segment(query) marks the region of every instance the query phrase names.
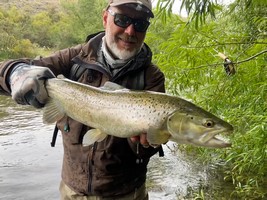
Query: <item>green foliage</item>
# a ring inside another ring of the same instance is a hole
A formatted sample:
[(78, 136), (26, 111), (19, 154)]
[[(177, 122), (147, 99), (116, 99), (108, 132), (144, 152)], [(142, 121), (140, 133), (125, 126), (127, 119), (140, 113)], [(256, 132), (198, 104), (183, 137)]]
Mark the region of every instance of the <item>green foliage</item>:
[(184, 8), (185, 8), (188, 14), (192, 13), (190, 21), (195, 21), (195, 26), (198, 27), (198, 24), (201, 23), (201, 24), (205, 23), (206, 19), (208, 15), (212, 18), (215, 19), (215, 14), (217, 10), (221, 10), (221, 7), (217, 4), (217, 0), (215, 0), (215, 2), (208, 0), (197, 0), (191, 1), (187, 0), (183, 0), (182, 2), (181, 9)]
[(0, 26), (1, 30), (0, 37), (1, 37), (0, 44), (1, 51), (0, 52), (0, 58), (4, 59), (10, 57), (16, 58), (21, 57), (30, 57), (35, 56), (39, 45), (33, 43), (31, 35), (30, 26), (31, 23), (29, 15), (15, 7), (11, 7), (11, 8), (7, 10), (3, 9), (0, 9)]
[[(194, 24), (180, 23), (179, 28), (169, 29), (169, 25), (167, 22), (168, 37), (161, 41), (157, 48), (157, 54), (154, 55), (154, 61), (159, 65), (166, 75), (167, 92), (178, 95), (190, 100), (233, 124), (235, 128), (235, 132), (230, 138), (233, 143), (232, 148), (221, 150), (213, 150), (202, 148), (197, 148), (186, 146), (184, 148), (191, 152), (198, 152), (204, 159), (215, 162), (219, 158), (225, 161), (226, 167), (224, 170), (225, 176), (225, 180), (233, 184), (235, 188), (230, 197), (234, 199), (262, 199), (266, 198), (267, 163), (267, 137), (266, 133), (267, 127), (266, 123), (267, 119), (266, 114), (267, 105), (266, 101), (267, 97), (266, 90), (267, 65), (266, 48), (267, 41), (266, 32), (265, 19), (258, 21), (252, 19), (257, 19), (262, 18), (258, 11), (262, 9), (255, 7), (248, 16), (243, 14), (244, 10), (240, 9), (230, 12), (220, 13), (217, 20), (206, 18), (207, 22), (196, 30)], [(218, 55), (218, 51), (226, 54), (231, 60), (235, 62), (237, 73), (230, 76), (225, 73), (223, 66), (223, 61)], [(201, 191), (200, 196), (204, 199), (203, 195), (209, 197)], [(172, 20), (172, 25), (176, 26), (177, 21)], [(165, 27), (164, 23), (161, 28)]]
[[(0, 48), (0, 59), (4, 59), (10, 57), (16, 58), (17, 57), (33, 57), (38, 55), (40, 51), (45, 53), (47, 49), (59, 49), (68, 47), (85, 41), (88, 34), (94, 33), (103, 30), (102, 19), (101, 17), (103, 8), (106, 6), (106, 0), (96, 1), (81, 0), (77, 1), (63, 0), (61, 8), (48, 6), (48, 8), (39, 12), (33, 12), (34, 9), (27, 6), (19, 8), (12, 6), (8, 9), (0, 9), (0, 26), (1, 30), (0, 37), (1, 35)], [(39, 48), (42, 47), (45, 51)]]
[(50, 39), (50, 27), (52, 26), (53, 22), (47, 11), (43, 11), (32, 16), (31, 19), (31, 27), (32, 33), (31, 31), (32, 36), (31, 40), (34, 42), (39, 43), (41, 47), (42, 46), (51, 46), (49, 39)]
[[(181, 3), (180, 10), (185, 9), (189, 17), (189, 21), (187, 22), (193, 22), (195, 23), (195, 27), (198, 28), (200, 23), (201, 25), (205, 23), (207, 17), (210, 17), (214, 19), (216, 17), (216, 13), (217, 11), (221, 11), (221, 7), (217, 2), (217, 0), (182, 0)], [(158, 17), (161, 18), (165, 22), (168, 15), (170, 17), (175, 0), (159, 0), (157, 3), (157, 10), (160, 10)]]
[(161, 0), (157, 1), (157, 7), (156, 5), (157, 10), (157, 14), (156, 16), (157, 18), (161, 18), (162, 20), (162, 21), (166, 22), (166, 21), (168, 17), (172, 17), (171, 12), (172, 14), (173, 3), (174, 5), (175, 0)]
[(104, 8), (105, 8), (107, 4), (105, 0), (93, 1), (95, 0), (78, 0), (75, 4), (71, 1), (67, 0), (63, 0), (62, 5), (64, 9), (65, 16), (64, 17), (65, 27), (66, 28), (67, 26), (67, 30), (64, 35), (65, 37), (67, 33), (70, 34), (67, 38), (72, 38), (73, 42), (72, 45), (79, 43), (84, 42), (87, 35), (98, 32), (103, 30), (102, 19), (102, 12)]
[(233, 120), (235, 120), (236, 131), (233, 140), (233, 148), (227, 153), (225, 158), (231, 167), (226, 172), (226, 179), (230, 179), (236, 187), (236, 190), (232, 194), (239, 197), (244, 197), (251, 199), (263, 198), (266, 193), (267, 163), (267, 127), (266, 123), (267, 119), (266, 113), (267, 105), (266, 101), (267, 93), (266, 95), (267, 88), (266, 79), (267, 71), (266, 60), (264, 65), (264, 59), (258, 59), (258, 61), (246, 63), (242, 65), (242, 70), (236, 76), (235, 85), (233, 85), (230, 94), (232, 99), (233, 99), (231, 104), (237, 106), (231, 107), (230, 115)]
[[(171, 34), (179, 30), (185, 23), (179, 16), (175, 15), (174, 15), (170, 18), (166, 18), (166, 21), (164, 22), (161, 20), (153, 19), (151, 20), (151, 24), (148, 30), (145, 42), (147, 43), (152, 50), (154, 55), (160, 54), (162, 50), (159, 47), (161, 44), (165, 42), (170, 38)], [(155, 11), (155, 13), (153, 13), (157, 16), (160, 12), (161, 11)]]
[(32, 44), (30, 40), (26, 39), (24, 39), (16, 41), (15, 45), (14, 45), (11, 53), (12, 57), (18, 58), (21, 57), (34, 57), (36, 54), (35, 50), (36, 48), (37, 47), (33, 45), (35, 44)]

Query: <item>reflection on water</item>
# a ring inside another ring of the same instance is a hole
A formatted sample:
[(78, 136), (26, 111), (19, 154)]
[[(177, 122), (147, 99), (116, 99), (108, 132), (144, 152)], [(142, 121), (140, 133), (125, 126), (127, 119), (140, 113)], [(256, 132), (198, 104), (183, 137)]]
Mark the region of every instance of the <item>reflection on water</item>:
[(60, 177), (62, 153), (62, 148), (60, 134), (55, 148), (50, 148), (50, 143), (53, 131), (53, 126), (46, 126), (42, 123), (42, 119), (40, 110), (36, 110), (27, 106), (21, 106), (17, 105), (8, 97), (0, 96), (0, 178), (0, 200), (22, 200), (45, 199), (54, 200), (59, 199), (58, 188)]
[[(50, 143), (54, 127), (45, 125), (42, 122), (41, 111), (27, 106), (21, 106), (17, 105), (8, 97), (0, 96), (0, 190), (0, 200), (29, 200), (44, 199), (55, 200), (59, 199), (59, 195), (58, 188), (60, 180), (60, 176), (62, 156), (62, 143), (60, 133), (57, 139), (56, 147), (51, 148)], [(200, 184), (207, 182), (207, 169), (200, 163), (195, 162), (182, 153), (177, 151), (173, 152), (173, 143), (169, 143), (164, 146), (165, 157), (154, 156), (149, 164), (147, 185), (149, 190), (151, 200), (175, 200), (180, 199), (188, 193), (188, 189), (193, 188), (198, 188)]]
[(149, 166), (148, 180), (147, 184), (151, 191), (152, 191), (150, 195), (152, 198), (152, 200), (160, 200), (165, 199), (172, 200), (183, 199), (183, 197), (187, 195), (188, 189), (193, 188), (198, 188), (201, 182), (207, 182), (207, 175), (205, 171), (206, 169), (199, 163), (194, 162), (193, 159), (189, 160), (188, 156), (181, 152), (177, 150), (176, 144), (170, 142), (163, 146), (165, 154), (166, 155), (162, 158), (155, 156), (152, 159)]

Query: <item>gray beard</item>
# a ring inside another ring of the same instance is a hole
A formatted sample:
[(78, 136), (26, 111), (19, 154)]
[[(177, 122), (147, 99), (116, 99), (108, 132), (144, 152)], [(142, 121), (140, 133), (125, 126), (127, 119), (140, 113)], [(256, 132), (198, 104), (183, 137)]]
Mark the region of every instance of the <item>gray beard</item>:
[[(102, 41), (102, 51), (106, 61), (112, 69), (113, 68), (118, 68), (122, 67), (127, 63), (130, 61), (131, 61), (135, 54), (134, 52), (128, 52), (130, 51), (124, 52), (126, 51), (119, 51), (121, 52), (119, 56), (116, 54), (110, 52), (109, 50), (110, 48), (107, 47), (106, 39), (107, 38), (103, 37)], [(111, 54), (113, 54), (119, 58), (120, 59), (113, 58), (115, 57)], [(111, 49), (117, 49), (118, 48), (114, 46), (116, 45), (111, 45), (115, 47)]]

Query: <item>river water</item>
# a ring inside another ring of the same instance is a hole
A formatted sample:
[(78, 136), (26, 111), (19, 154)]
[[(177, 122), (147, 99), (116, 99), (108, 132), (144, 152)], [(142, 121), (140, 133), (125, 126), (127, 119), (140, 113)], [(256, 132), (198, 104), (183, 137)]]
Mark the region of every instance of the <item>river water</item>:
[[(61, 165), (63, 152), (62, 146), (61, 135), (58, 135), (56, 146), (52, 148), (50, 146), (54, 125), (49, 126), (42, 123), (42, 115), (41, 110), (34, 109), (29, 106), (21, 106), (14, 103), (10, 97), (0, 96), (0, 200), (55, 200), (59, 199), (59, 193), (58, 189), (60, 180)], [(168, 142), (164, 147), (165, 157), (160, 157), (156, 155), (150, 160), (147, 184), (151, 200), (170, 200), (185, 199), (184, 197), (192, 189), (196, 189), (201, 185), (206, 184), (208, 180), (208, 176), (207, 167), (200, 163), (191, 159), (191, 158), (183, 153), (178, 151), (175, 144)]]

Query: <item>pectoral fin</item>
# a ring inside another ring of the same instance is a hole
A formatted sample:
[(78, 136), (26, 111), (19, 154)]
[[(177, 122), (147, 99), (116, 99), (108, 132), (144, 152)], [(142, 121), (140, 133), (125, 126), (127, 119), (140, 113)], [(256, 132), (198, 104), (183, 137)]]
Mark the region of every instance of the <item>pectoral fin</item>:
[(171, 135), (166, 131), (152, 128), (149, 128), (147, 135), (147, 139), (150, 144), (156, 144), (154, 145), (164, 144), (168, 141)]
[(100, 142), (106, 138), (107, 136), (108, 135), (104, 133), (99, 129), (91, 129), (84, 135), (83, 139), (83, 143), (82, 141), (83, 146), (88, 146), (94, 143), (95, 142)]
[(43, 123), (48, 124), (54, 123), (55, 122), (59, 120), (65, 116), (65, 114), (64, 110), (62, 106), (52, 99), (49, 99), (45, 106), (43, 110)]

